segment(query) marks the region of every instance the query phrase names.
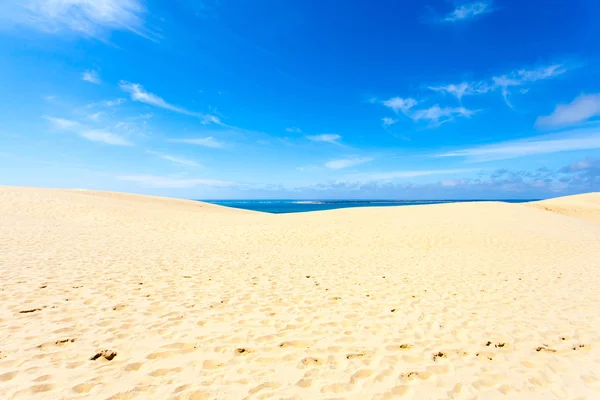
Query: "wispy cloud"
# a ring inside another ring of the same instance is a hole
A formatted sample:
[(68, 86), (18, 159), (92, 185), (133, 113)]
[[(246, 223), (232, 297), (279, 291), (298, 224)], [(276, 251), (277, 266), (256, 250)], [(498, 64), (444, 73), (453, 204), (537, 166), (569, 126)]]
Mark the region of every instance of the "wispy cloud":
[(238, 185), (234, 182), (208, 179), (192, 178), (181, 178), (165, 176), (160, 176), (148, 174), (142, 174), (140, 175), (130, 175), (118, 176), (117, 179), (123, 181), (127, 181), (136, 183), (143, 187), (154, 188), (189, 188), (201, 186), (220, 188), (230, 187)]
[(124, 146), (130, 146), (133, 144), (127, 140), (120, 135), (105, 131), (101, 130), (84, 130), (77, 133), (80, 137), (87, 139), (91, 141), (99, 142), (111, 145)]
[(188, 144), (197, 145), (210, 148), (225, 148), (225, 143), (213, 138), (213, 137), (209, 136), (209, 137), (198, 138), (172, 139), (168, 141), (178, 143), (184, 143)]
[(288, 132), (293, 133), (300, 133), (302, 132), (300, 128), (295, 127), (292, 127), (284, 129)]
[(380, 181), (389, 181), (406, 178), (412, 178), (437, 175), (448, 175), (459, 174), (473, 171), (473, 169), (437, 169), (433, 170), (410, 170), (392, 171), (367, 174), (357, 174), (349, 176), (349, 179), (352, 179), (363, 182)]
[(452, 120), (456, 117), (462, 117), (469, 118), (479, 111), (475, 110), (470, 110), (463, 107), (442, 107), (437, 104), (427, 109), (417, 110), (413, 113), (412, 112), (411, 118), (416, 121), (428, 121), (431, 125), (435, 126)]
[(186, 109), (169, 103), (159, 96), (150, 92), (146, 91), (142, 85), (135, 83), (130, 83), (122, 80), (119, 85), (122, 90), (130, 94), (132, 100), (150, 105), (178, 113), (203, 119), (203, 123), (210, 123), (221, 124), (221, 123), (218, 117), (211, 115), (190, 111)]
[(83, 72), (81, 79), (87, 82), (94, 84), (100, 84), (101, 82), (99, 75), (96, 71), (90, 70)]
[(396, 113), (401, 112), (407, 114), (413, 107), (417, 105), (417, 101), (412, 98), (405, 98), (395, 97), (381, 102), (383, 105), (391, 109)]
[(509, 107), (513, 108), (509, 98), (510, 93), (509, 88), (522, 86), (531, 83), (556, 77), (568, 71), (568, 68), (563, 64), (555, 64), (542, 67), (535, 69), (523, 69), (511, 72), (511, 73), (499, 76), (494, 76), (492, 79), (494, 88), (499, 88), (506, 103)]
[(477, 1), (463, 4), (454, 9), (451, 13), (448, 14), (442, 19), (446, 22), (457, 22), (469, 20), (483, 14), (488, 13), (492, 11), (491, 6), (491, 1)]
[(359, 165), (369, 162), (373, 160), (373, 158), (367, 157), (361, 158), (353, 158), (334, 160), (329, 161), (324, 165), (328, 168), (333, 169), (342, 169)]
[(102, 102), (102, 106), (103, 105), (107, 107), (114, 107), (122, 104), (127, 100), (123, 98), (117, 98), (119, 99), (111, 100), (110, 100)]
[(99, 119), (104, 113), (103, 111), (101, 111), (91, 114), (88, 115), (88, 118), (95, 121)]
[(95, 108), (99, 107), (112, 108), (116, 107), (128, 101), (124, 98), (118, 98), (116, 99), (103, 101), (91, 103), (86, 105), (85, 108)]
[(71, 32), (85, 37), (102, 39), (107, 36), (109, 32), (116, 30), (129, 31), (146, 38), (156, 40), (159, 36), (144, 26), (144, 17), (146, 10), (141, 0), (3, 0), (6, 2), (0, 7), (1, 14), (0, 19), (12, 24), (23, 25), (42, 32), (54, 34), (64, 32)]
[(480, 81), (478, 82), (464, 82), (457, 84), (450, 84), (442, 86), (429, 86), (428, 88), (434, 91), (449, 94), (456, 97), (460, 102), (462, 99), (462, 97), (469, 95), (475, 95), (484, 94), (494, 89), (492, 86), (486, 84), (485, 82)]
[(81, 126), (79, 122), (71, 120), (66, 119), (47, 116), (42, 117), (47, 120), (52, 124), (54, 128), (65, 130), (72, 130)]
[(153, 151), (148, 151), (148, 153), (156, 156), (162, 159), (178, 164), (191, 167), (198, 167), (199, 165), (198, 163), (192, 160), (187, 159), (183, 157), (170, 155), (157, 152)]
[(395, 124), (399, 121), (396, 119), (391, 118), (387, 117), (383, 117), (385, 118), (382, 118), (382, 122), (384, 126), (390, 126)]
[(317, 135), (307, 136), (307, 138), (311, 141), (317, 142), (328, 143), (337, 145), (341, 145), (342, 144), (338, 141), (341, 139), (341, 136), (337, 134), (320, 134), (322, 135)]
[[(441, 107), (437, 104), (431, 107), (423, 109), (414, 109), (418, 102), (412, 98), (405, 98), (395, 97), (381, 102), (385, 106), (391, 109), (396, 113), (401, 112), (412, 119), (414, 122), (425, 121), (429, 122), (431, 126), (437, 126), (445, 122), (451, 121), (457, 117), (470, 117), (475, 114), (478, 110), (470, 110), (463, 107)], [(383, 118), (384, 127), (397, 122), (397, 120), (389, 118)]]
[(600, 94), (594, 94), (590, 95), (581, 95), (568, 104), (557, 106), (551, 115), (539, 117), (536, 122), (536, 127), (546, 128), (572, 125), (587, 121), (592, 118), (600, 116)]
[(530, 89), (524, 86), (539, 81), (553, 78), (562, 74), (568, 71), (568, 67), (563, 64), (554, 64), (533, 69), (522, 69), (513, 71), (507, 74), (492, 77), (489, 83), (484, 81), (466, 82), (462, 82), (458, 84), (452, 84), (437, 86), (428, 86), (429, 89), (437, 92), (451, 95), (455, 97), (460, 101), (466, 96), (482, 95), (496, 90), (500, 91), (507, 105), (512, 108), (509, 98), (511, 87), (522, 87), (519, 91), (522, 94), (526, 94)]
[(99, 142), (111, 145), (124, 146), (129, 146), (133, 145), (132, 143), (122, 136), (105, 130), (97, 129), (92, 129), (79, 122), (67, 119), (45, 116), (44, 118), (49, 121), (54, 129), (70, 132), (90, 141)]
[(535, 137), (519, 140), (502, 142), (493, 144), (471, 147), (444, 153), (436, 154), (435, 157), (462, 157), (473, 162), (478, 162), (510, 159), (527, 156), (581, 150), (600, 149), (600, 126), (595, 128), (574, 130), (563, 132), (559, 135)]

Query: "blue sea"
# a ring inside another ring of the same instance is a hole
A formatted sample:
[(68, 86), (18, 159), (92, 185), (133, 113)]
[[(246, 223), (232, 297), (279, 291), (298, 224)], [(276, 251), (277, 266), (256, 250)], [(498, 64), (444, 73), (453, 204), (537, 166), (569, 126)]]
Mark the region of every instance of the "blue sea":
[[(482, 200), (381, 200), (209, 200), (205, 202), (224, 206), (275, 214), (292, 213), (316, 211), (355, 207), (375, 207), (398, 206), (451, 203), (461, 202), (480, 201)], [(506, 202), (515, 203), (533, 201), (535, 200), (497, 200)]]

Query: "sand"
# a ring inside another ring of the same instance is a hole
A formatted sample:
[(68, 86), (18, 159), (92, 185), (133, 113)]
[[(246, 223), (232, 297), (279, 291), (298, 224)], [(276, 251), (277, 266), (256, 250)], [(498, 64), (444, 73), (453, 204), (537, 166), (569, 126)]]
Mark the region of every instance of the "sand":
[(600, 224), (600, 193), (590, 193), (582, 195), (571, 196), (530, 203), (528, 205), (549, 211), (582, 219), (599, 224)]
[(0, 187), (0, 399), (19, 399), (376, 399), (399, 398), (432, 399), (600, 399), (600, 248), (599, 193), (530, 204), (478, 203), (351, 209), (298, 214), (270, 215), (189, 201), (102, 192)]

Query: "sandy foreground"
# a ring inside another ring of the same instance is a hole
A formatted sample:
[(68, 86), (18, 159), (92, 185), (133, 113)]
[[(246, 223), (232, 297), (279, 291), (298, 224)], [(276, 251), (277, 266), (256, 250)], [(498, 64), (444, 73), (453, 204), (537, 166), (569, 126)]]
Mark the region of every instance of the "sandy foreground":
[(530, 204), (479, 203), (352, 209), (298, 214), (270, 215), (181, 200), (102, 192), (0, 187), (0, 399), (68, 399), (73, 398), (124, 399), (369, 399), (404, 398), (427, 399), (600, 399), (600, 192)]

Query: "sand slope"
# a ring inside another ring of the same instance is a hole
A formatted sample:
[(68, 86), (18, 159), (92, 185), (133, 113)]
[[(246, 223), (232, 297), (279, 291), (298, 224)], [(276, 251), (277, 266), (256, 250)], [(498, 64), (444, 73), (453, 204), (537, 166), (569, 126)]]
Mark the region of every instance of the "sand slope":
[[(480, 203), (340, 210), (302, 214), (270, 215), (231, 209), (189, 201), (100, 192), (0, 187), (0, 399), (108, 399), (362, 399), (407, 398), (430, 399), (505, 399), (600, 398), (600, 226), (588, 218), (574, 218), (524, 204)], [(594, 215), (593, 195), (564, 199)]]
[(536, 202), (529, 203), (528, 205), (549, 211), (581, 219), (600, 224), (600, 193), (597, 192), (580, 195), (563, 197)]

